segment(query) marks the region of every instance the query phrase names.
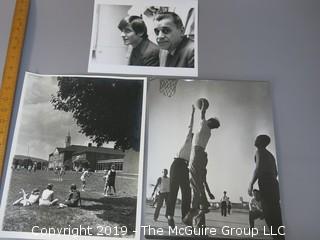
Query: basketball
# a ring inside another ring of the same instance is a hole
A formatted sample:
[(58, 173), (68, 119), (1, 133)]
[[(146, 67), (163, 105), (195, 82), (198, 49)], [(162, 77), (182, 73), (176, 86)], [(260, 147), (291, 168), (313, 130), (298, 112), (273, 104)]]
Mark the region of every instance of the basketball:
[(205, 98), (199, 98), (196, 102), (196, 104), (197, 108), (201, 109), (202, 108), (202, 104), (204, 104), (204, 108), (205, 110), (208, 109), (209, 105), (209, 103), (207, 99)]

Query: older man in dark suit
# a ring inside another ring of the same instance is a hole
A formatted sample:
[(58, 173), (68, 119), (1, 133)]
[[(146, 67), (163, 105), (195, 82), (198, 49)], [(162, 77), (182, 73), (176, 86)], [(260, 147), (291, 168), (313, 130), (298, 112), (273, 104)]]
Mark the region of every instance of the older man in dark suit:
[(119, 23), (118, 27), (121, 32), (121, 36), (123, 39), (125, 45), (129, 45), (132, 47), (128, 63), (129, 65), (140, 66), (159, 66), (159, 47), (148, 39), (147, 28), (142, 18), (138, 16), (128, 16), (123, 19)]
[(156, 35), (156, 40), (160, 48), (167, 51), (160, 51), (160, 66), (171, 67), (194, 68), (194, 41), (190, 39), (184, 35), (184, 27), (182, 21), (178, 15), (172, 12), (166, 12), (158, 15), (155, 20), (156, 22), (156, 26), (154, 30)]

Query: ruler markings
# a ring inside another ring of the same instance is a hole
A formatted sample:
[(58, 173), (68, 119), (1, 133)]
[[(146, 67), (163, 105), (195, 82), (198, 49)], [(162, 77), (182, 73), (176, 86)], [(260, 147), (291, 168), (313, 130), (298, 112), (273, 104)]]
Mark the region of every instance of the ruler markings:
[(16, 0), (15, 8), (12, 22), (11, 31), (9, 39), (7, 52), (2, 79), (2, 85), (0, 89), (0, 174), (2, 174), (8, 137), (9, 131), (10, 121), (13, 108), (13, 104), (17, 80), (18, 78), (20, 62), (23, 48), (24, 37), (27, 23), (28, 14), (29, 10), (30, 0)]

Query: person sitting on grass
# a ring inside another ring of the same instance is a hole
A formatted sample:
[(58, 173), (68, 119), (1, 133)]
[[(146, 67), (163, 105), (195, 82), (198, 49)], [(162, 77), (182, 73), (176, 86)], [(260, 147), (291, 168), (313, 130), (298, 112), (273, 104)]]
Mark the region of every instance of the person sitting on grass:
[(40, 199), (39, 200), (39, 206), (51, 206), (56, 204), (59, 200), (58, 198), (54, 199), (54, 191), (52, 190), (53, 188), (53, 184), (49, 183), (47, 186), (47, 188), (43, 191)]
[(30, 206), (38, 202), (40, 197), (40, 190), (38, 188), (34, 188), (29, 195), (23, 190), (25, 189), (21, 189), (21, 194), (22, 192), (23, 196), (16, 200), (13, 204), (14, 206), (19, 205), (26, 206)]
[(70, 192), (67, 197), (67, 198), (64, 202), (59, 204), (59, 208), (68, 207), (78, 207), (81, 200), (80, 196), (80, 192), (78, 191), (76, 186), (75, 184), (71, 184), (70, 188)]

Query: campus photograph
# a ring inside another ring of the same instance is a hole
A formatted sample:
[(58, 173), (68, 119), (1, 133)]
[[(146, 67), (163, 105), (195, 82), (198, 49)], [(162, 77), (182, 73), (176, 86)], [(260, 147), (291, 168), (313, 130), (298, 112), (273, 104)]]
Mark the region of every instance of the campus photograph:
[(61, 229), (65, 229), (63, 235), (76, 235), (88, 237), (92, 236), (134, 238), (139, 222), (139, 208), (138, 194), (141, 189), (141, 180), (139, 176), (142, 166), (141, 148), (143, 148), (143, 114), (145, 83), (143, 78), (138, 79), (113, 77), (71, 76), (41, 75), (26, 73), (20, 105), (19, 113), (5, 186), (3, 200), (1, 206), (1, 233), (18, 236), (22, 234), (31, 238), (45, 236), (49, 233), (57, 237), (61, 236)]

